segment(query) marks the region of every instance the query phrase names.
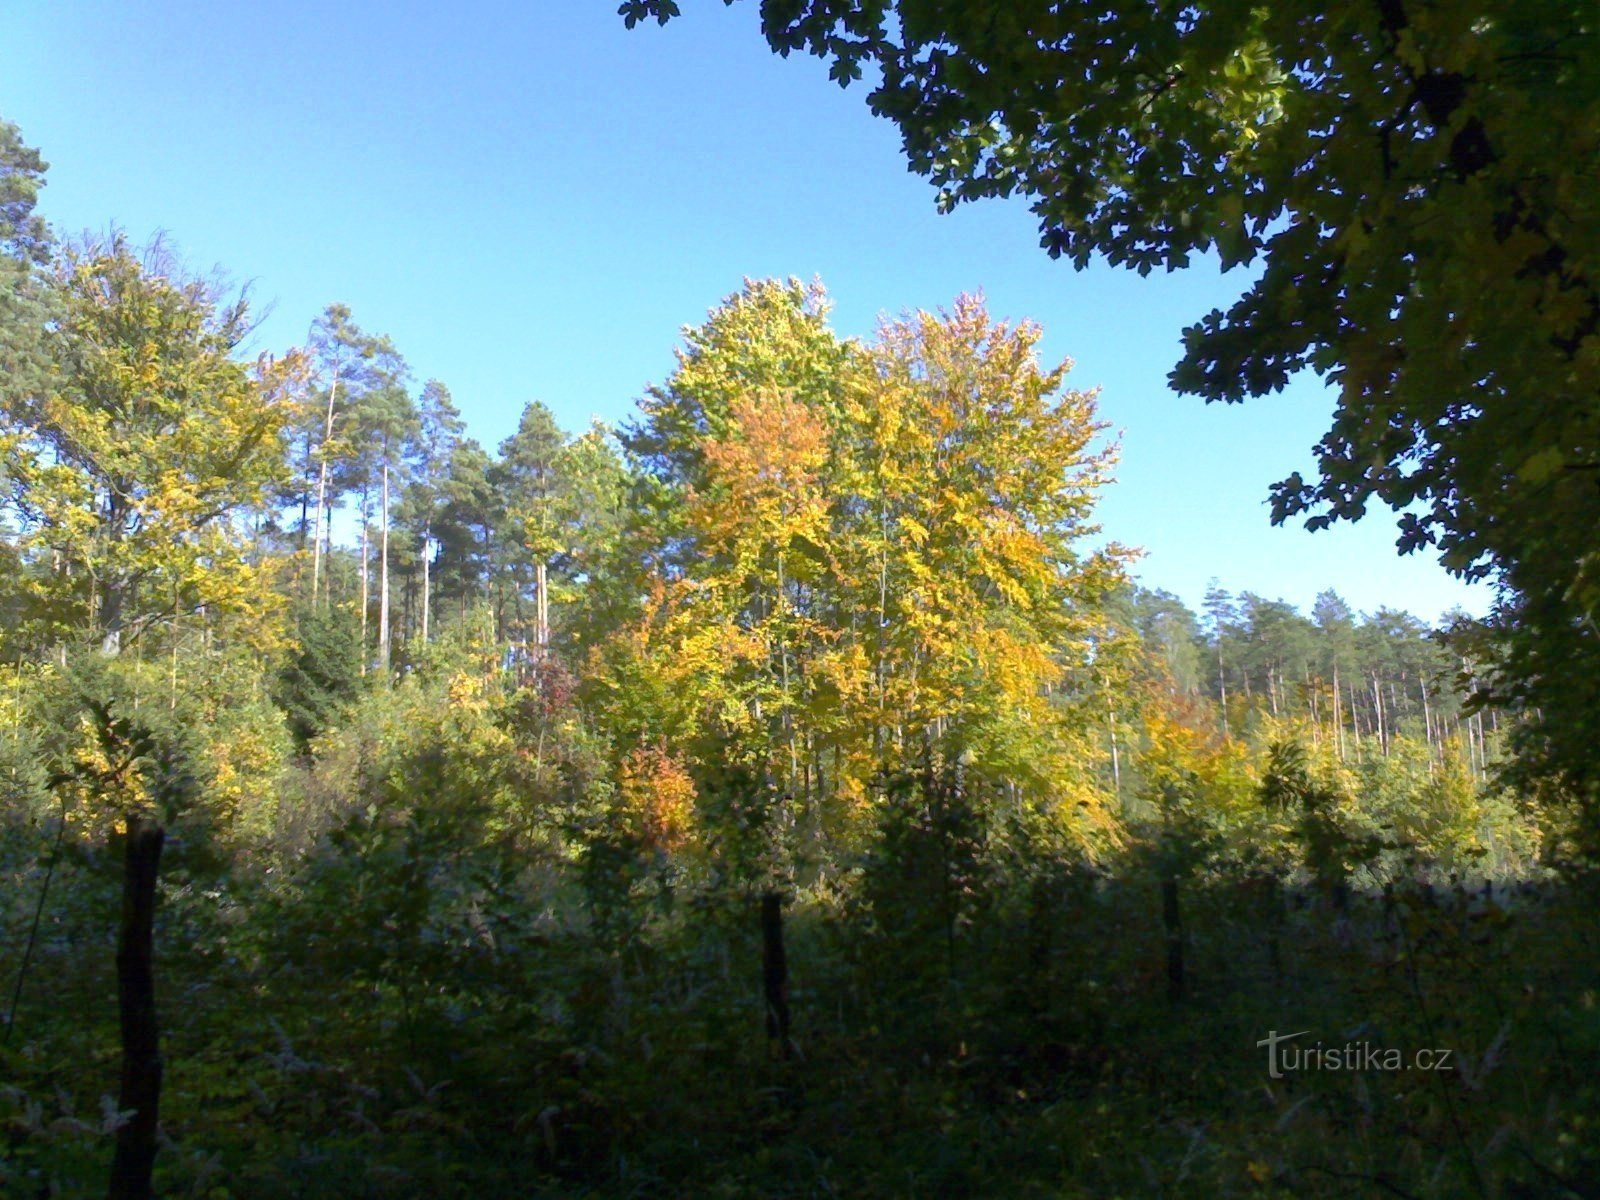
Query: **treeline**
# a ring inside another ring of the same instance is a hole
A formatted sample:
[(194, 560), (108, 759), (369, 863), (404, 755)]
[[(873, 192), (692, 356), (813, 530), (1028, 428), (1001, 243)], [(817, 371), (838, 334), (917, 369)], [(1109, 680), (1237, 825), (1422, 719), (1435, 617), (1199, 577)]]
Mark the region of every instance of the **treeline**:
[(1341, 760), (1360, 755), (1365, 747), (1387, 755), (1398, 736), (1423, 741), (1436, 758), (1463, 744), (1476, 774), (1487, 771), (1502, 719), (1493, 706), (1469, 707), (1477, 690), (1476, 663), (1447, 635), (1473, 625), (1466, 613), (1452, 613), (1436, 628), (1405, 611), (1384, 607), (1371, 614), (1354, 613), (1334, 589), (1321, 592), (1308, 615), (1289, 603), (1246, 592), (1234, 596), (1213, 584), (1198, 615), (1170, 592), (1139, 589), (1122, 605), (1122, 618), (1133, 626), (1161, 672), (1177, 692), (1210, 701), (1220, 727), (1236, 732), (1248, 728), (1253, 711), (1305, 724), (1314, 744), (1330, 743)]
[[(469, 436), (446, 384), (415, 379), (400, 349), (335, 303), (314, 321), (304, 345), (240, 361), (251, 322), (247, 300), (188, 272), (160, 242), (140, 251), (119, 234), (59, 245), (31, 210), (43, 165), (7, 127), (5, 375), (0, 656), (19, 684), (14, 728), (27, 728), (23, 680), (68, 674), (91, 644), (139, 706), (157, 702), (216, 734), (201, 758), (231, 795), (283, 798), (308, 777), (321, 797), (349, 790), (327, 765), (381, 691), (459, 671), (509, 704), (531, 704), (551, 718), (534, 755), (549, 779), (519, 810), (607, 808), (651, 850), (729, 845), (716, 794), (734, 787), (760, 799), (760, 864), (772, 881), (827, 870), (868, 845), (907, 781), (959, 776), (986, 816), (1096, 857), (1126, 842), (1149, 789), (1146, 764), (1163, 721), (1188, 730), (1191, 757), (1239, 758), (1236, 782), (1260, 778), (1274, 743), (1304, 741), (1322, 771), (1426, 768), (1411, 791), (1459, 761), (1472, 791), (1491, 792), (1500, 715), (1467, 708), (1472, 658), (1403, 612), (1357, 617), (1330, 591), (1307, 616), (1280, 602), (1213, 591), (1198, 618), (1173, 597), (1133, 585), (1127, 548), (1099, 544), (1092, 508), (1113, 459), (1091, 398), (1036, 361), (1037, 328), (994, 322), (975, 300), (885, 323), (870, 342), (838, 337), (820, 287), (751, 281), (688, 333), (674, 372), (621, 427), (568, 432), (536, 401), (493, 453)], [(1373, 782), (1343, 784), (1353, 811)], [(1226, 811), (1195, 782), (1194, 807)]]

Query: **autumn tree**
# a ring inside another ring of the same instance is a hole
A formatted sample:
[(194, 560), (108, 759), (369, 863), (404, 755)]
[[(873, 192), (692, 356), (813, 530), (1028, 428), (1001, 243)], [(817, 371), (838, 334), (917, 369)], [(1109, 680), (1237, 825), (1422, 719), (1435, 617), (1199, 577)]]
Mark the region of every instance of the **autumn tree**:
[(5, 411), (9, 436), (7, 470), (27, 552), (50, 567), (41, 587), (72, 604), (93, 624), (108, 655), (156, 621), (209, 606), (253, 609), (269, 603), (258, 564), (247, 561), (236, 521), (245, 512), (265, 504), (282, 474), (286, 409), (281, 393), (232, 356), (249, 323), (245, 300), (226, 300), (212, 283), (185, 275), (158, 242), (140, 256), (121, 234), (69, 248), (56, 270), (64, 308), (52, 340), (54, 376), (48, 389), (9, 399)]
[(646, 401), (640, 421), (624, 437), (645, 472), (640, 554), (644, 611), (601, 651), (608, 685), (598, 699), (625, 738), (661, 733), (687, 749), (714, 742), (722, 759), (742, 759), (800, 825), (841, 834), (868, 814), (889, 772), (969, 762), (971, 773), (1047, 805), (1072, 788), (1076, 721), (1068, 696), (1087, 681), (1091, 632), (1101, 623), (1104, 593), (1120, 579), (1117, 554), (1085, 551), (1093, 500), (1110, 460), (1098, 447), (1093, 395), (1062, 390), (1065, 367), (1044, 371), (1034, 358), (1037, 328), (992, 323), (977, 301), (963, 299), (949, 315), (920, 314), (885, 326), (871, 347), (841, 341), (827, 328), (821, 290), (767, 281), (748, 285), (691, 334), (676, 375)]
[(648, 391), (637, 420), (623, 429), (622, 441), (636, 472), (632, 514), (622, 543), (635, 565), (631, 592), (647, 602), (600, 651), (610, 670), (651, 677), (604, 697), (625, 743), (660, 729), (681, 748), (739, 762), (738, 789), (754, 778), (762, 806), (784, 793), (806, 808), (833, 770), (815, 762), (840, 715), (813, 710), (804, 763), (797, 741), (797, 708), (816, 681), (804, 666), (818, 649), (815, 586), (828, 535), (818, 476), (827, 454), (826, 413), (838, 408), (852, 352), (826, 325), (827, 301), (821, 289), (796, 282), (750, 281), (687, 335), (671, 380)]
[[(828, 59), (839, 83), (871, 76), (870, 107), (898, 124), (911, 166), (938, 185), (940, 206), (1019, 193), (1030, 198), (1047, 252), (1083, 266), (1096, 254), (1144, 272), (1185, 266), (1197, 253), (1259, 268), (1241, 298), (1190, 327), (1174, 385), (1212, 400), (1234, 401), (1275, 391), (1308, 366), (1339, 389), (1334, 423), (1317, 447), (1318, 477), (1290, 476), (1273, 490), (1274, 520), (1306, 516), (1312, 528), (1361, 517), (1374, 501), (1399, 509), (1401, 550), (1436, 544), (1450, 570), (1504, 586), (1496, 623), (1505, 650), (1488, 690), (1529, 717), (1522, 748), (1536, 768), (1563, 776), (1600, 809), (1600, 760), (1589, 732), (1600, 715), (1600, 634), (1600, 571), (1591, 533), (1600, 512), (1594, 415), (1600, 383), (1600, 189), (1596, 182), (1600, 56), (1591, 7), (1576, 0), (1458, 0), (1424, 5), (1398, 0), (1339, 6), (1300, 1), (1263, 6), (1224, 0), (1184, 7), (888, 0), (852, 5), (803, 0), (761, 6), (763, 34), (778, 53), (805, 50)], [(619, 8), (629, 24), (677, 15), (676, 0), (628, 0)]]
[(861, 622), (873, 671), (878, 742), (908, 749), (907, 738), (946, 743), (951, 757), (967, 754), (986, 772), (1036, 799), (1073, 794), (1074, 740), (1085, 715), (1064, 702), (1093, 688), (1095, 646), (1107, 631), (1106, 602), (1122, 581), (1122, 548), (1087, 549), (1098, 492), (1108, 479), (1114, 451), (1100, 445), (1094, 394), (1064, 387), (1070, 362), (1046, 369), (1037, 361), (1038, 326), (995, 323), (975, 298), (964, 297), (946, 314), (919, 313), (884, 326), (869, 353), (869, 377), (851, 393), (846, 414), (862, 502), (852, 516), (857, 605), (873, 619)]

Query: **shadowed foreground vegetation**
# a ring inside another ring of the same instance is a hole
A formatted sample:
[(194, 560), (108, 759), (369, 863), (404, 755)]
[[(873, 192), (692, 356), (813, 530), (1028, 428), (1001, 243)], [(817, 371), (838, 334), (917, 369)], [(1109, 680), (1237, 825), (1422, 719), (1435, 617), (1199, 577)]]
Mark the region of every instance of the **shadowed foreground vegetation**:
[[(644, 827), (598, 826), (572, 786), (584, 768), (575, 752), (554, 772), (517, 751), (551, 729), (531, 703), (538, 686), (473, 687), (460, 661), (369, 696), (255, 827), (206, 825), (203, 789), (186, 793), (171, 761), (163, 777), (175, 836), (162, 869), (156, 939), (165, 1072), (156, 1192), (173, 1196), (1471, 1196), (1588, 1196), (1600, 1181), (1593, 1113), (1600, 1034), (1593, 938), (1596, 883), (1511, 860), (1529, 879), (1510, 884), (1448, 871), (1391, 837), (1365, 835), (1361, 806), (1340, 801), (1341, 876), (1317, 878), (1318, 762), (1280, 742), (1233, 817), (1201, 816), (1168, 786), (1093, 864), (1008, 808), (1004, 792), (925, 772), (886, 783), (892, 802), (856, 852), (802, 862), (784, 897), (789, 1045), (768, 1031), (759, 885), (729, 877), (727, 851), (685, 841), (669, 854)], [(101, 1195), (119, 1117), (111, 1094), (119, 1063), (114, 952), (121, 869), (118, 834), (91, 836), (81, 783), (57, 781), (70, 821), (57, 848), (59, 807), (5, 824), (5, 946), (22, 947), (47, 871), (53, 875), (14, 1023), (0, 1052), (5, 1191), (18, 1196)], [(1261, 1041), (1274, 1031), (1335, 1047), (1452, 1051), (1447, 1070), (1290, 1070), (1273, 1080)], [(1516, 818), (1490, 809), (1471, 832), (1482, 864), (1484, 843), (1532, 837)], [(746, 779), (702, 780), (697, 803), (736, 811), (752, 800)], [(101, 750), (110, 765), (133, 726), (112, 721)], [(358, 788), (334, 798), (329, 778), (353, 761)], [(1164, 883), (1179, 900), (1178, 927), (1166, 921)]]

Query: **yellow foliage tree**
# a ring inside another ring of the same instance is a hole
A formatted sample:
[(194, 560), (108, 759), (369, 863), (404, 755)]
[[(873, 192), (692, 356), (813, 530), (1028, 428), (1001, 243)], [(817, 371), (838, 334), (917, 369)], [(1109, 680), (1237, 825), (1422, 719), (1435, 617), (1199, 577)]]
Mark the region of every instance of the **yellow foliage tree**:
[(93, 627), (108, 654), (155, 622), (210, 608), (250, 613), (255, 633), (266, 631), (274, 602), (242, 526), (243, 517), (266, 503), (285, 470), (283, 441), (289, 410), (285, 380), (297, 370), (297, 358), (251, 370), (232, 354), (249, 328), (244, 300), (225, 304), (211, 284), (184, 277), (157, 244), (140, 258), (120, 234), (64, 253), (56, 272), (63, 313), (52, 341), (55, 370), (46, 388), (7, 400), (6, 472), (24, 523), (23, 550), (42, 570), (42, 592)]

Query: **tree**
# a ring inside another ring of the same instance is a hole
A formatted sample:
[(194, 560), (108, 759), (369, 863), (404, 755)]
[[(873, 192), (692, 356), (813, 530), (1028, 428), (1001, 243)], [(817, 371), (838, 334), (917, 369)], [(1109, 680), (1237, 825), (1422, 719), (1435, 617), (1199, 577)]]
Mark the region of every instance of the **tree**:
[[(1253, 285), (1226, 311), (1214, 311), (1188, 330), (1174, 385), (1212, 400), (1234, 401), (1275, 391), (1308, 366), (1340, 389), (1334, 423), (1317, 448), (1319, 479), (1291, 475), (1273, 490), (1275, 521), (1305, 515), (1313, 528), (1359, 518), (1375, 500), (1400, 510), (1400, 549), (1437, 544), (1449, 569), (1504, 586), (1498, 628), (1509, 640), (1494, 693), (1531, 715), (1589, 697), (1570, 737), (1532, 722), (1524, 746), (1600, 800), (1600, 754), (1583, 731), (1600, 718), (1600, 695), (1581, 685), (1571, 698), (1554, 663), (1574, 663), (1577, 676), (1600, 676), (1600, 556), (1590, 536), (1600, 512), (1600, 446), (1594, 418), (1600, 387), (1600, 82), (1600, 47), (1591, 6), (1578, 0), (1381, 0), (1351, 5), (1250, 3), (1065, 5), (1044, 1), (957, 4), (942, 0), (799, 1), (761, 6), (764, 36), (780, 54), (803, 49), (828, 59), (841, 85), (873, 72), (872, 109), (897, 122), (911, 166), (938, 184), (940, 205), (1019, 193), (1030, 197), (1047, 251), (1082, 266), (1095, 254), (1142, 271), (1185, 266), (1196, 253), (1215, 253), (1223, 265), (1259, 264)], [(627, 24), (677, 15), (675, 0), (625, 0)]]
[[(326, 420), (318, 461), (319, 522), (331, 529), (331, 513), (340, 494), (354, 491), (359, 495), (361, 528), (361, 575), (362, 655), (365, 662), (369, 600), (372, 501), (374, 489), (378, 494), (380, 557), (378, 658), (385, 671), (389, 662), (389, 541), (391, 476), (402, 468), (417, 430), (417, 413), (405, 386), (408, 368), (388, 336), (368, 335), (355, 324), (347, 306), (331, 304), (313, 328), (312, 344), (328, 377)], [(314, 563), (314, 584), (319, 570)]]
[[(564, 490), (561, 468), (566, 439), (547, 406), (537, 400), (525, 405), (516, 433), (502, 442), (493, 480), (506, 508), (508, 524), (532, 564), (535, 611), (533, 637), (535, 654), (542, 657), (549, 647), (549, 569), (563, 542), (558, 531)], [(521, 579), (513, 578), (519, 640), (525, 640), (520, 613), (524, 588)]]
[(40, 389), (47, 364), (44, 336), (49, 307), (48, 274), (41, 269), (48, 263), (52, 249), (50, 230), (34, 210), (47, 166), (37, 151), (24, 144), (17, 126), (0, 119), (0, 397)]
[[(48, 361), (45, 333), (53, 296), (47, 267), (52, 247), (49, 230), (34, 210), (46, 166), (37, 151), (25, 145), (17, 127), (0, 119), (0, 406), (10, 406), (47, 387)], [(7, 514), (0, 508), (0, 585), (0, 600), (5, 606), (7, 632), (15, 634), (22, 625), (29, 604), (22, 561)], [(0, 497), (10, 490), (4, 474), (18, 433), (0, 416)]]
[(315, 477), (315, 531), (313, 537), (313, 563), (312, 602), (317, 599), (326, 547), (331, 547), (331, 515), (339, 500), (332, 472), (336, 463), (349, 452), (345, 430), (350, 396), (362, 369), (363, 337), (346, 305), (332, 303), (313, 323), (309, 342), (312, 353), (326, 384), (318, 403), (307, 404), (301, 411), (302, 423), (297, 432), (303, 448), (298, 456), (303, 463), (304, 479), (301, 497), (301, 537), (303, 543), (307, 527), (307, 509), (312, 491), (311, 478)]
[(119, 234), (67, 250), (56, 269), (64, 309), (51, 343), (56, 369), (50, 389), (7, 400), (5, 414), (11, 435), (6, 464), (28, 551), (53, 565), (42, 586), (74, 604), (93, 622), (108, 655), (152, 622), (206, 606), (250, 608), (266, 604), (261, 564), (248, 561), (230, 525), (242, 512), (264, 505), (282, 476), (287, 405), (281, 390), (231, 356), (248, 327), (246, 300), (225, 301), (212, 284), (185, 275), (158, 242), (140, 257)]
[[(1035, 357), (1039, 329), (993, 322), (977, 300), (965, 297), (947, 314), (918, 313), (884, 325), (872, 346), (840, 341), (825, 324), (826, 301), (819, 289), (771, 281), (748, 284), (691, 333), (672, 380), (654, 391), (625, 441), (644, 473), (634, 539), (641, 610), (601, 647), (591, 695), (623, 747), (661, 738), (692, 761), (721, 761), (744, 771), (739, 811), (848, 840), (881, 800), (893, 804), (901, 781), (924, 798), (959, 777), (965, 797), (1005, 795), (1067, 828), (1096, 809), (1093, 800), (1075, 808), (1087, 719), (1075, 702), (1090, 685), (1107, 596), (1122, 583), (1120, 551), (1087, 552), (1093, 503), (1109, 469), (1091, 394), (1064, 389), (1065, 366), (1044, 370)], [(713, 800), (728, 781), (707, 780)]]
[(412, 481), (407, 495), (420, 536), (423, 575), (420, 637), (425, 644), (429, 639), (431, 608), (431, 564), (435, 552), (433, 534), (434, 522), (443, 501), (451, 457), (464, 429), (460, 413), (445, 385), (436, 380), (429, 380), (424, 386), (417, 403), (418, 430), (413, 449)]
[(463, 614), (474, 595), (489, 598), (497, 563), (496, 536), (504, 514), (490, 479), (494, 461), (475, 439), (465, 438), (452, 445), (440, 485), (440, 502), (432, 525), (438, 549), (435, 561), (438, 568), (437, 585), (441, 599), (448, 596), (456, 599)]
[(418, 413), (404, 384), (405, 366), (397, 354), (388, 352), (385, 338), (386, 352), (379, 355), (379, 385), (363, 395), (357, 414), (357, 422), (364, 437), (370, 440), (379, 475), (380, 563), (378, 638), (378, 657), (380, 669), (387, 675), (391, 662), (390, 545), (392, 481), (396, 474), (403, 472), (419, 429)]

